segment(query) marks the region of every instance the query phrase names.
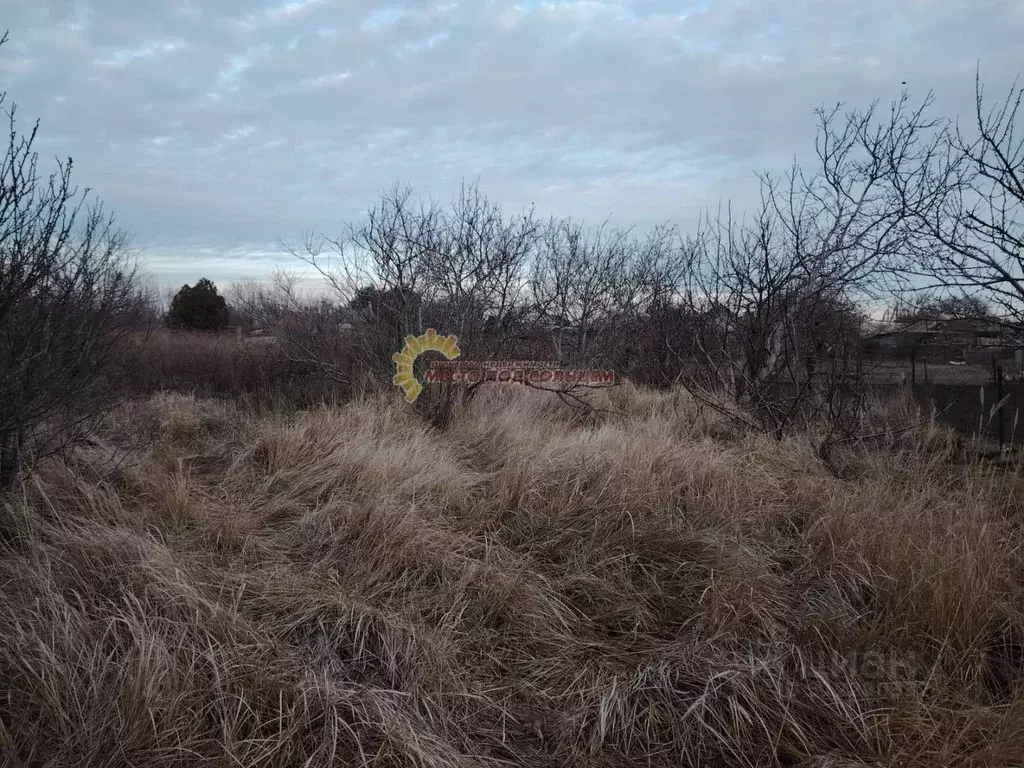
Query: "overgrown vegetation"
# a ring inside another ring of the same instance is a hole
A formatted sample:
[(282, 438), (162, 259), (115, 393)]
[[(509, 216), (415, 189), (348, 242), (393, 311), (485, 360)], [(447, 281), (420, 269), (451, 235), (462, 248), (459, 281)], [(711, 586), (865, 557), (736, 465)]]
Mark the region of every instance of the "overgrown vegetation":
[[(777, 441), (747, 432), (683, 392), (614, 391), (602, 405), (624, 415), (595, 419), (531, 390), (484, 389), (445, 433), (428, 430), (400, 401), (379, 397), (293, 416), (250, 417), (233, 404), (168, 394), (112, 411), (88, 450), (41, 465), (4, 511), (7, 534), (0, 558), (0, 675), (6, 764), (62, 766), (322, 765), (441, 766), (951, 766), (1018, 765), (1024, 756), (1024, 629), (1019, 474), (963, 463), (951, 435), (932, 426), (839, 451), (843, 478), (823, 466), (806, 436)], [(907, 418), (896, 405), (870, 415), (877, 430)], [(156, 435), (142, 450), (135, 437)]]
[(124, 395), (133, 398), (168, 391), (247, 402), (251, 405), (295, 409), (346, 398), (352, 391), (324, 377), (319, 366), (294, 360), (274, 338), (248, 341), (233, 335), (217, 335), (199, 332), (172, 332), (156, 328), (125, 340), (126, 356), (130, 363), (123, 379)]
[[(326, 279), (328, 294), (305, 296), (291, 272), (219, 292), (208, 279), (180, 289), (162, 319), (133, 271), (124, 232), (70, 182), (70, 159), (44, 181), (32, 148), (35, 130), (20, 136), (13, 117), (0, 183), (0, 759), (13, 766), (197, 765), (564, 766), (1019, 766), (1024, 760), (1024, 564), (1020, 464), (992, 465), (904, 402), (874, 399), (862, 349), (866, 302), (899, 293), (923, 274), (942, 292), (900, 296), (903, 318), (982, 317), (1020, 331), (1023, 318), (1021, 140), (1015, 129), (1022, 89), (986, 113), (979, 85), (975, 137), (901, 98), (890, 110), (820, 110), (816, 164), (761, 178), (762, 206), (742, 220), (725, 207), (688, 234), (668, 225), (644, 232), (508, 211), (470, 184), (447, 206), (395, 186), (336, 238), (308, 237), (292, 252)], [(412, 408), (385, 394), (403, 338), (431, 327), (458, 335), (464, 358), (528, 358), (616, 370), (629, 381), (608, 391), (543, 393), (525, 388), (430, 386)]]

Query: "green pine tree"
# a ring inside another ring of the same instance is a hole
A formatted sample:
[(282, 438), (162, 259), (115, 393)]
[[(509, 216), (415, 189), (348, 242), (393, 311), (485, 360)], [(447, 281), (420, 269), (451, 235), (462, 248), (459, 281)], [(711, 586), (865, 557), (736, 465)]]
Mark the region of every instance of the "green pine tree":
[(167, 326), (173, 329), (215, 332), (223, 330), (228, 326), (230, 316), (226, 301), (218, 292), (215, 284), (206, 278), (202, 278), (194, 286), (184, 285), (173, 298), (167, 318)]

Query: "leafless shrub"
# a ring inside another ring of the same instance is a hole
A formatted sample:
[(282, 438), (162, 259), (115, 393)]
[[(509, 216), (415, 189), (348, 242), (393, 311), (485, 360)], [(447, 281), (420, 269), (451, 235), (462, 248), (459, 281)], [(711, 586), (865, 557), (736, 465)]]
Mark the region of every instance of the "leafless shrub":
[(893, 168), (904, 168), (919, 162), (918, 138), (933, 125), (923, 114), (930, 101), (911, 111), (903, 98), (882, 118), (875, 104), (864, 111), (819, 110), (818, 166), (812, 174), (795, 165), (781, 180), (763, 174), (761, 206), (753, 217), (736, 221), (729, 210), (708, 218), (689, 243), (684, 305), (689, 316), (698, 321), (695, 369), (680, 378), (724, 412), (780, 437), (798, 425), (823, 418), (827, 425), (822, 451), (836, 438), (855, 435), (865, 401), (863, 361), (860, 352), (863, 301), (882, 295), (912, 244), (901, 197), (889, 182)]
[(272, 335), (278, 352), (288, 361), (292, 370), (297, 374), (323, 376), (337, 393), (346, 393), (358, 384), (357, 350), (367, 334), (367, 324), (361, 312), (340, 305), (331, 297), (305, 294), (299, 290), (300, 276), (295, 272), (279, 269), (273, 272), (267, 283), (244, 282), (231, 285), (227, 292), (232, 310), (243, 323)]
[(949, 123), (928, 140), (922, 139), (916, 148), (916, 164), (891, 168), (891, 180), (901, 195), (918, 245), (907, 271), (918, 279), (917, 290), (939, 289), (949, 298), (960, 302), (960, 307), (977, 307), (979, 302), (993, 305), (988, 319), (1018, 331), (1024, 327), (1024, 137), (1018, 122), (1024, 97), (1024, 89), (1016, 81), (1004, 99), (988, 108), (979, 74), (976, 79), (975, 113), (970, 127)]
[(899, 323), (909, 323), (921, 320), (935, 320), (958, 319), (985, 320), (995, 323), (997, 319), (993, 307), (979, 296), (966, 296), (952, 295), (947, 292), (932, 289), (909, 292), (902, 292), (895, 297), (892, 305), (887, 312), (887, 319)]
[[(907, 257), (921, 249), (923, 227), (913, 212), (937, 196), (925, 190), (943, 124), (927, 117), (931, 96), (915, 109), (904, 94), (886, 113), (876, 103), (863, 110), (843, 111), (843, 105), (818, 111), (817, 163), (809, 170), (796, 165), (781, 177), (762, 175), (760, 207), (752, 216), (734, 219), (730, 211), (706, 216), (696, 232), (686, 237), (668, 225), (638, 237), (630, 229), (605, 225), (592, 229), (571, 220), (538, 221), (532, 211), (509, 216), (471, 185), (448, 207), (417, 200), (409, 188), (395, 187), (340, 238), (308, 237), (295, 254), (316, 268), (335, 290), (336, 300), (355, 310), (348, 346), (357, 367), (379, 384), (388, 383), (391, 357), (406, 337), (431, 327), (458, 335), (466, 358), (521, 356), (612, 368), (643, 383), (664, 386), (681, 381), (737, 420), (779, 437), (816, 419), (827, 424), (822, 445), (856, 436), (868, 391), (861, 344), (865, 304), (901, 286)], [(1008, 107), (990, 120), (988, 134), (1001, 132), (1016, 112)]]
[[(540, 227), (530, 212), (508, 216), (475, 187), (469, 185), (448, 208), (415, 200), (410, 189), (397, 187), (385, 193), (362, 222), (350, 225), (342, 238), (308, 237), (293, 252), (315, 268), (334, 290), (334, 300), (345, 320), (344, 345), (352, 360), (353, 373), (364, 382), (388, 385), (393, 368), (391, 356), (401, 349), (407, 335), (419, 335), (429, 327), (457, 334), (464, 357), (482, 359), (505, 356), (512, 352), (531, 318), (523, 272)], [(312, 358), (324, 359), (323, 350), (310, 350)], [(467, 390), (459, 398), (473, 396)]]
[[(344, 238), (307, 237), (295, 254), (322, 274), (350, 315), (346, 342), (359, 369), (382, 384), (390, 383), (391, 356), (401, 348), (407, 335), (418, 335), (430, 327), (458, 336), (463, 359), (553, 359), (569, 365), (610, 367), (652, 375), (648, 352), (638, 344), (649, 316), (665, 320), (681, 277), (674, 230), (665, 226), (641, 238), (626, 229), (603, 227), (591, 232), (581, 223), (565, 220), (538, 221), (531, 210), (508, 215), (474, 185), (465, 187), (450, 206), (418, 202), (409, 189), (397, 187), (386, 192), (361, 223), (350, 225)], [(664, 366), (668, 358), (664, 326), (661, 346), (654, 353)], [(459, 397), (471, 399), (476, 389), (469, 389)], [(668, 383), (663, 369), (658, 383)]]
[(118, 387), (120, 339), (136, 324), (142, 305), (124, 233), (114, 227), (113, 221), (89, 195), (89, 190), (80, 191), (71, 184), (71, 159), (64, 160), (47, 179), (40, 174), (33, 146), (38, 125), (26, 134), (18, 133), (13, 105), (7, 110), (9, 137), (0, 169), (0, 485), (11, 485), (23, 463), (58, 450), (79, 436), (83, 423), (112, 401)]
[(616, 315), (615, 294), (630, 265), (631, 243), (629, 231), (602, 226), (590, 233), (581, 222), (553, 221), (545, 230), (540, 252), (534, 263), (531, 285), (544, 329), (548, 334), (555, 361), (575, 363), (594, 360), (605, 336), (611, 332)]

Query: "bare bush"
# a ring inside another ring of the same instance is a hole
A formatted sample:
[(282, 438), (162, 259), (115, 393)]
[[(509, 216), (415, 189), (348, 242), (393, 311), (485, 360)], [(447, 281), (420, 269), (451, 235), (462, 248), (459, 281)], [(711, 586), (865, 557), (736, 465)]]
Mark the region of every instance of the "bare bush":
[(967, 296), (957, 295), (933, 289), (908, 292), (903, 292), (895, 297), (893, 304), (886, 314), (893, 322), (906, 323), (924, 320), (966, 319), (996, 321), (994, 308), (982, 298), (976, 295)]
[[(640, 239), (627, 229), (602, 227), (593, 232), (573, 220), (539, 221), (531, 210), (509, 215), (471, 184), (447, 207), (418, 201), (408, 188), (396, 187), (386, 192), (361, 223), (349, 225), (344, 238), (307, 237), (294, 254), (318, 270), (334, 290), (336, 301), (350, 309), (346, 342), (359, 369), (382, 385), (390, 382), (391, 356), (402, 347), (405, 338), (432, 327), (458, 336), (464, 359), (551, 359), (575, 366), (596, 365), (651, 374), (647, 350), (637, 341), (645, 336), (647, 317), (667, 317), (680, 279), (674, 229), (662, 227)], [(664, 326), (661, 346), (655, 353), (662, 362), (659, 383), (669, 382), (664, 373), (667, 356)], [(476, 389), (471, 387), (458, 397), (469, 400)]]
[(823, 450), (839, 435), (851, 438), (860, 422), (864, 401), (860, 305), (891, 288), (894, 274), (913, 244), (901, 196), (889, 181), (892, 172), (921, 162), (920, 137), (936, 125), (924, 115), (931, 99), (911, 110), (904, 97), (883, 117), (875, 104), (863, 111), (818, 110), (817, 167), (810, 173), (795, 165), (781, 180), (766, 174), (761, 177), (762, 203), (753, 217), (736, 221), (729, 211), (708, 218), (690, 243), (684, 305), (689, 316), (697, 320), (695, 368), (680, 378), (724, 412), (779, 437), (801, 424), (824, 417), (827, 427)]
[(892, 181), (902, 195), (919, 245), (907, 272), (919, 278), (917, 289), (938, 289), (965, 307), (984, 302), (994, 306), (989, 318), (1019, 332), (1024, 326), (1024, 134), (1017, 124), (1024, 99), (1024, 90), (1017, 81), (1003, 100), (987, 107), (980, 75), (976, 79), (975, 112), (972, 125), (948, 124), (932, 140), (919, 142), (917, 164), (891, 169)]
[(0, 485), (11, 485), (23, 463), (56, 451), (77, 437), (84, 422), (112, 400), (118, 388), (120, 339), (131, 330), (143, 308), (125, 238), (86, 189), (80, 193), (71, 183), (72, 160), (63, 161), (49, 178), (41, 176), (33, 147), (38, 125), (25, 134), (18, 133), (13, 105), (7, 110), (9, 138), (0, 170)]
[(415, 200), (409, 188), (396, 187), (385, 193), (361, 223), (351, 224), (340, 238), (308, 237), (294, 253), (317, 270), (334, 290), (335, 303), (344, 309), (344, 344), (353, 362), (353, 374), (365, 382), (389, 385), (393, 355), (401, 348), (407, 335), (418, 335), (431, 326), (458, 335), (463, 354), (473, 359), (503, 357), (513, 352), (532, 316), (523, 274), (540, 228), (531, 211), (508, 216), (474, 186), (467, 186), (448, 208)]
[(533, 266), (532, 291), (556, 361), (572, 363), (592, 360), (599, 356), (598, 350), (611, 331), (616, 315), (616, 289), (621, 287), (630, 264), (632, 242), (629, 231), (602, 226), (590, 233), (581, 222), (552, 221), (545, 231), (541, 249)]
[[(761, 206), (752, 216), (734, 219), (730, 212), (705, 217), (695, 234), (684, 236), (668, 225), (638, 237), (630, 228), (603, 226), (592, 229), (568, 219), (539, 222), (531, 211), (509, 216), (471, 185), (449, 207), (417, 200), (409, 188), (395, 187), (340, 238), (310, 237), (295, 254), (316, 268), (334, 289), (338, 301), (358, 311), (349, 322), (360, 331), (348, 340), (354, 361), (379, 384), (388, 383), (392, 357), (407, 336), (432, 327), (458, 335), (467, 358), (515, 356), (552, 359), (574, 366), (602, 365), (649, 384), (665, 386), (680, 380), (740, 421), (780, 437), (801, 424), (824, 417), (829, 441), (855, 437), (867, 392), (862, 350), (863, 306), (902, 286), (907, 258), (921, 250), (923, 226), (914, 214), (933, 198), (922, 170), (934, 162), (943, 123), (928, 117), (931, 96), (912, 108), (905, 93), (887, 112), (876, 103), (864, 110), (820, 109), (815, 164), (808, 169), (795, 164), (784, 176), (761, 175)], [(1015, 114), (1009, 107), (991, 119), (987, 133), (998, 132)]]

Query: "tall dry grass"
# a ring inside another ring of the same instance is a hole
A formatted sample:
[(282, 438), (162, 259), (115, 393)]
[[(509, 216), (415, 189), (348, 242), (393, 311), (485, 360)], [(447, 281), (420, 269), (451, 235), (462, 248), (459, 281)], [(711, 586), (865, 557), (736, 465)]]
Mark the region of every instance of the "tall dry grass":
[(324, 376), (322, 370), (312, 361), (307, 361), (272, 339), (241, 339), (233, 335), (156, 329), (147, 333), (139, 334), (128, 341), (130, 357), (126, 380), (128, 394), (135, 396), (170, 391), (206, 397), (223, 397), (247, 402), (257, 406), (272, 405), (303, 407), (324, 401), (331, 402), (348, 397), (351, 389)]
[[(163, 394), (112, 413), (94, 443), (71, 460), (43, 464), (5, 508), (0, 573), (0, 720), (8, 764), (26, 766), (498, 766), (1018, 766), (1024, 759), (1021, 473), (957, 460), (956, 444), (933, 426), (842, 449), (829, 468), (817, 461), (810, 437), (777, 442), (740, 433), (681, 394), (618, 390), (607, 397), (623, 417), (588, 418), (537, 391), (484, 390), (440, 432), (393, 396), (292, 415), (246, 416), (231, 404)], [(142, 431), (155, 436), (127, 462), (111, 462), (120, 445)]]

